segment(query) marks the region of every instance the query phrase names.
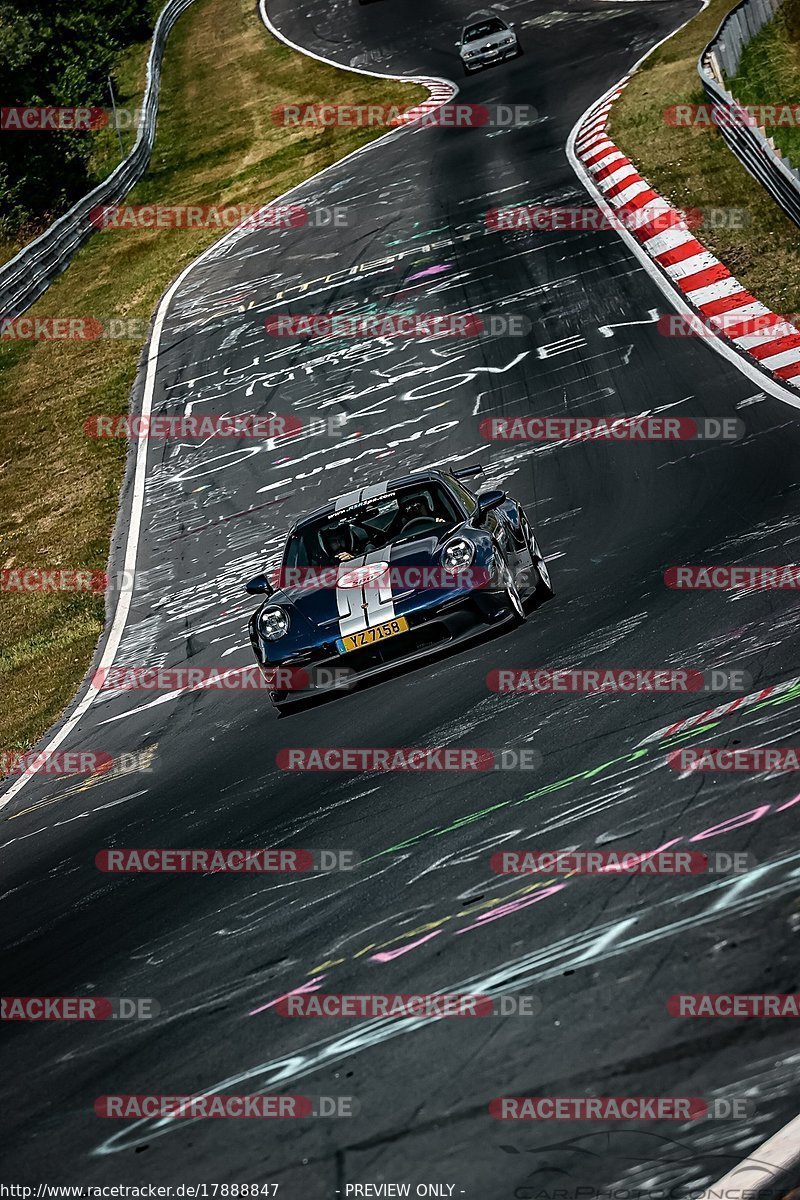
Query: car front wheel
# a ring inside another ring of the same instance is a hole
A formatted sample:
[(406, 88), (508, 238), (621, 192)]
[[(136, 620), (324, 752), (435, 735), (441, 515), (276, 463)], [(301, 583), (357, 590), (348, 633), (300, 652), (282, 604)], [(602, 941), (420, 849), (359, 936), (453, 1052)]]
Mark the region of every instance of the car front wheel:
[(522, 526), (526, 544), (531, 557), (532, 564), (536, 567), (538, 577), (534, 593), (537, 605), (553, 597), (554, 593), (549, 570), (536, 540), (535, 536), (526, 516), (522, 517)]
[(519, 623), (523, 622), (526, 618), (523, 602), (511, 569), (507, 561), (503, 559), (500, 574), (501, 585), (508, 610), (514, 614)]

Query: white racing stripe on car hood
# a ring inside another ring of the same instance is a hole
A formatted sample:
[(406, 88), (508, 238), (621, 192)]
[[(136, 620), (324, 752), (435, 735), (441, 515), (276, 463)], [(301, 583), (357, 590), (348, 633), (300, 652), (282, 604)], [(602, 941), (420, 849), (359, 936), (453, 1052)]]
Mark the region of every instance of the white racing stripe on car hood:
[[(374, 584), (354, 586), (350, 588), (336, 587), (337, 606), (339, 614), (339, 630), (342, 637), (357, 633), (396, 617), (390, 577), (385, 576)], [(369, 552), (363, 559), (346, 561), (338, 566), (337, 581), (358, 567), (386, 561), (389, 557), (387, 549)]]

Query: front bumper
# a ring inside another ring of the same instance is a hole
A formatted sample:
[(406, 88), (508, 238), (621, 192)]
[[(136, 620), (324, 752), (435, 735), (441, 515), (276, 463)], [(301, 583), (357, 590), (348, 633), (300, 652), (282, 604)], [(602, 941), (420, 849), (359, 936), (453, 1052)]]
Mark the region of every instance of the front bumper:
[(335, 651), (335, 638), (303, 653), (265, 661), (256, 647), (257, 656), (263, 670), (273, 670), (279, 666), (299, 669), (308, 673), (314, 685), (308, 689), (269, 693), (275, 707), (284, 708), (327, 693), (350, 689), (358, 683), (485, 635), (487, 630), (500, 626), (513, 619), (503, 594), (495, 591), (487, 591), (443, 603), (438, 608), (400, 614), (409, 620), (409, 631), (345, 654)]
[(502, 61), (517, 55), (518, 51), (518, 42), (507, 46), (500, 47), (494, 50), (481, 51), (477, 55), (470, 57), (462, 56), (462, 62), (467, 69), (473, 69), (485, 66)]

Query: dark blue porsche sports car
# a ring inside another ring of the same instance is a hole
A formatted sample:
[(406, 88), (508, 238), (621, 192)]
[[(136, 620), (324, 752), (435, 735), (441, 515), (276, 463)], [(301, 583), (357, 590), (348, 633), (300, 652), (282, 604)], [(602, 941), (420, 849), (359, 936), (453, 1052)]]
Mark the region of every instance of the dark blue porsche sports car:
[(462, 481), (483, 472), (481, 466), (462, 470), (428, 470), (370, 485), (342, 496), (296, 522), (288, 535), (279, 569), (248, 581), (246, 591), (266, 597), (248, 624), (252, 646), (266, 678), (277, 683), (269, 697), (279, 710), (320, 690), (363, 679), (481, 635), (499, 624), (523, 622), (527, 607), (534, 607), (553, 595), (548, 569), (522, 506), (500, 489), (473, 494)]

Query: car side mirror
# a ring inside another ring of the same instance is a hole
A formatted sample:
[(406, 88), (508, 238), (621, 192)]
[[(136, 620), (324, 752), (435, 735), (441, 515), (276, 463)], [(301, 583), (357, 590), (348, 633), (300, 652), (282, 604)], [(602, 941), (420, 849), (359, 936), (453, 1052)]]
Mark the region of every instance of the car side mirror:
[(260, 574), (248, 581), (245, 587), (246, 592), (253, 594), (257, 594), (270, 595), (274, 590), (270, 581), (266, 575)]
[(497, 489), (480, 493), (477, 498), (476, 520), (479, 525), (487, 513), (495, 509), (505, 502), (507, 495), (505, 491)]
[(461, 47), (461, 43), (460, 41), (456, 41), (454, 44), (456, 48), (460, 48)]
[(515, 22), (513, 21), (508, 22), (508, 28), (514, 28), (515, 26)]

